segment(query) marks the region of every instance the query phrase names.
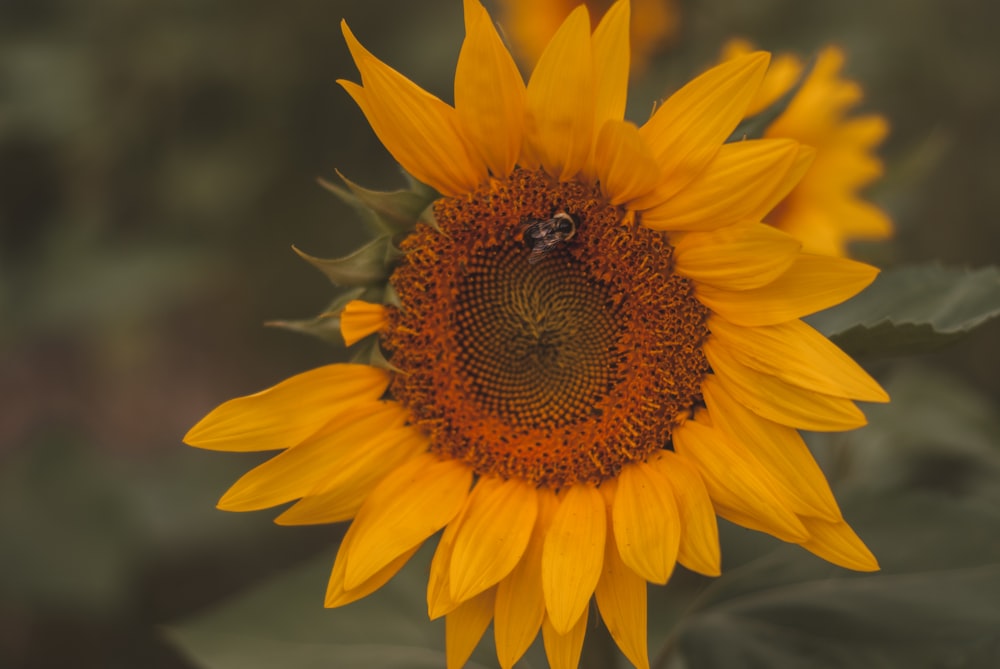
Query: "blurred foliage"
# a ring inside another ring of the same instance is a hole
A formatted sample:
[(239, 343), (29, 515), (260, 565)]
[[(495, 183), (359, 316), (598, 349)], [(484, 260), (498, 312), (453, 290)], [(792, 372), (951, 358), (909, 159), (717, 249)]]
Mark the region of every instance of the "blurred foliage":
[(737, 566), (711, 584), (693, 612), (672, 636), (674, 654), (664, 656), (662, 667), (846, 667), (994, 667), (1000, 655), (1000, 453), (1000, 422), (990, 405), (953, 377), (907, 365), (897, 370), (885, 383), (893, 403), (870, 408), (871, 425), (846, 435), (814, 435), (813, 445), (826, 455), (841, 455), (835, 485), (845, 516), (878, 557), (883, 571), (875, 575), (855, 574), (829, 566), (788, 545), (770, 552), (748, 551)]
[[(291, 642), (313, 639), (301, 660), (326, 665), (335, 644), (339, 663), (394, 665), (404, 643), (406, 666), (440, 666), (441, 629), (416, 614), (390, 621), (389, 614), (420, 606), (414, 586), (426, 577), (417, 561), (386, 591), (339, 613), (321, 610), (322, 590), (341, 527), (276, 528), (267, 514), (223, 514), (211, 508), (228, 484), (257, 460), (189, 451), (178, 439), (211, 406), (322, 362), (343, 358), (345, 351), (260, 324), (315, 313), (329, 300), (329, 285), (288, 248), (293, 244), (320, 258), (342, 256), (367, 238), (355, 212), (315, 184), (317, 176), (334, 182), (336, 168), (364, 187), (399, 188), (405, 182), (335, 78), (357, 78), (337, 26), (345, 16), (368, 47), (447, 100), (463, 22), (458, 0), (401, 3), (388, 0), (147, 0), (4, 0), (0, 13), (0, 450), (0, 667), (193, 667), (194, 657), (213, 666), (283, 666)], [(860, 656), (868, 667), (887, 663), (865, 627), (834, 650), (821, 632), (842, 606), (870, 606), (870, 624), (916, 667), (918, 649), (944, 666), (986, 666), (995, 654), (998, 480), (999, 325), (994, 321), (923, 362), (950, 374), (874, 366), (890, 377), (894, 403), (870, 408), (871, 426), (852, 434), (813, 439), (845, 502), (845, 513), (884, 561), (887, 577), (844, 574), (795, 548), (734, 528), (723, 528), (727, 575), (713, 583), (684, 573), (651, 597), (651, 648), (672, 644), (663, 661), (705, 666), (735, 660), (781, 667), (798, 656), (774, 657), (745, 634), (748, 620), (779, 637), (801, 622), (801, 632), (786, 648), (823, 654), (828, 666)], [(688, 0), (678, 41), (635, 86), (629, 115), (640, 120), (662, 95), (715, 59), (723, 41), (740, 34), (767, 48), (810, 54), (831, 40), (847, 48), (849, 74), (864, 84), (867, 108), (889, 116), (894, 130), (884, 152), (889, 172), (871, 196), (892, 213), (899, 230), (893, 243), (859, 249), (884, 266), (938, 259), (948, 267), (979, 266), (1000, 261), (1000, 209), (992, 191), (1000, 175), (1000, 92), (993, 70), (1000, 57), (995, 28), (1000, 8), (977, 0), (846, 0), (835, 2)], [(694, 654), (703, 634), (723, 635), (731, 656)], [(923, 311), (906, 322), (955, 333), (939, 312)], [(375, 615), (383, 636), (346, 636)], [(931, 603), (949, 619), (905, 617)], [(156, 626), (191, 618), (170, 633), (178, 652)], [(277, 579), (263, 590), (228, 599), (268, 578)], [(914, 630), (936, 624), (941, 637), (914, 636)], [(690, 605), (697, 613), (678, 628), (672, 625)], [(489, 647), (475, 656), (492, 667)]]

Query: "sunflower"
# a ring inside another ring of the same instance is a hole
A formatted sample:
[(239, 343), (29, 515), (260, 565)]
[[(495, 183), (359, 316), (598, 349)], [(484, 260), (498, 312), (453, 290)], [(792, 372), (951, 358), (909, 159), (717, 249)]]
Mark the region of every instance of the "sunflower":
[[(526, 62), (535, 63), (563, 21), (578, 3), (573, 0), (536, 0), (530, 3), (519, 0), (498, 0), (499, 20), (506, 37), (510, 39), (515, 54), (524, 58)], [(632, 74), (644, 70), (650, 59), (657, 51), (669, 45), (675, 40), (680, 24), (680, 11), (676, 0), (633, 0), (631, 10), (632, 16), (630, 32), (631, 44)], [(589, 0), (585, 4), (591, 14), (602, 14), (612, 3), (608, 0)]]
[[(827, 46), (817, 56), (810, 72), (788, 106), (763, 134), (768, 138), (790, 138), (816, 148), (815, 159), (800, 182), (766, 218), (766, 222), (801, 240), (805, 252), (844, 257), (849, 241), (886, 239), (892, 235), (892, 222), (882, 210), (858, 196), (858, 192), (883, 175), (883, 165), (874, 152), (889, 131), (885, 117), (874, 114), (848, 116), (850, 110), (862, 100), (862, 89), (854, 82), (841, 77), (846, 56), (838, 46)], [(748, 116), (764, 110), (795, 86), (805, 68), (796, 56), (784, 54), (776, 58), (755, 98), (747, 109)], [(752, 52), (748, 42), (733, 39), (723, 50), (725, 60)]]
[(330, 364), (293, 377), (265, 391), (221, 404), (184, 437), (192, 446), (229, 451), (283, 450), (239, 479), (218, 503), (225, 510), (250, 511), (296, 501), (276, 519), (288, 525), (351, 521), (333, 565), (325, 605), (343, 606), (383, 586), (428, 538), (443, 530), (432, 561), (427, 595), (430, 618), (445, 616), (448, 666), (462, 666), (492, 620), (500, 666), (512, 667), (540, 631), (552, 667), (577, 666), (592, 599), (619, 648), (638, 667), (647, 667), (646, 582), (666, 584), (677, 564), (710, 577), (721, 573), (717, 516), (801, 546), (832, 563), (856, 570), (877, 570), (876, 560), (845, 521), (798, 429), (831, 431), (855, 429), (866, 421), (852, 400), (886, 401), (886, 394), (857, 364), (799, 318), (850, 298), (874, 279), (876, 269), (850, 260), (806, 254), (794, 238), (759, 221), (799, 180), (814, 152), (789, 139), (765, 139), (725, 143), (756, 95), (770, 60), (765, 52), (736, 57), (703, 74), (668, 98), (640, 128), (623, 119), (628, 75), (629, 2), (615, 3), (591, 35), (588, 11), (580, 6), (568, 16), (540, 58), (526, 86), (479, 0), (465, 0), (466, 35), (457, 64), (454, 107), (431, 95), (373, 56), (342, 26), (363, 83), (340, 82), (361, 108), (384, 146), (413, 177), (437, 191), (432, 218), (404, 236), (385, 302), (351, 300), (339, 315), (345, 341), (377, 340), (388, 364)]

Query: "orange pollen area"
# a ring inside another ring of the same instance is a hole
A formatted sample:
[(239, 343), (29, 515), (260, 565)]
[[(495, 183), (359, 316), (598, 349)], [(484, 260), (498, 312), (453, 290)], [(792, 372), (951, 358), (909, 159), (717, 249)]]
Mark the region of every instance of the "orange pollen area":
[(671, 447), (671, 429), (702, 401), (700, 384), (709, 367), (700, 346), (707, 335), (707, 309), (695, 298), (690, 281), (673, 273), (673, 249), (663, 234), (639, 226), (635, 215), (608, 204), (596, 187), (575, 182), (556, 182), (542, 172), (517, 170), (505, 181), (484, 185), (466, 197), (440, 199), (433, 208), (440, 231), (422, 225), (402, 243), (405, 257), (390, 279), (402, 303), (382, 339), (394, 367), (391, 391), (430, 436), (433, 452), (468, 463), (478, 474), (517, 478), (555, 489), (575, 483), (597, 484), (616, 475), (625, 464), (643, 460), (658, 450)]

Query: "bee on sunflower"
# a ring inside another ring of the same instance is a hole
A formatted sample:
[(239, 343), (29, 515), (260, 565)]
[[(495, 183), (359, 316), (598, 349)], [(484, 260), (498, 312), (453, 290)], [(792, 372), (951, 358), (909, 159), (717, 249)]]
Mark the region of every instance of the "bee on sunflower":
[[(332, 364), (304, 372), (262, 392), (226, 402), (205, 416), (184, 438), (192, 446), (227, 451), (282, 451), (238, 480), (218, 503), (221, 509), (250, 512), (295, 501), (276, 521), (288, 525), (351, 521), (333, 565), (325, 605), (343, 606), (381, 588), (427, 540), (440, 531), (426, 593), (430, 618), (445, 616), (448, 665), (463, 665), (492, 620), (500, 666), (512, 667), (540, 632), (552, 667), (575, 667), (579, 659), (592, 599), (621, 651), (638, 667), (647, 667), (646, 583), (666, 584), (678, 563), (703, 575), (721, 573), (717, 516), (796, 544), (837, 565), (858, 570), (877, 570), (877, 561), (848, 525), (798, 430), (847, 431), (866, 423), (854, 401), (887, 401), (886, 393), (858, 365), (800, 318), (850, 298), (874, 280), (877, 269), (848, 259), (807, 254), (798, 240), (760, 221), (800, 181), (814, 151), (788, 138), (726, 142), (756, 96), (769, 64), (767, 53), (747, 53), (709, 70), (670, 96), (641, 127), (623, 119), (629, 70), (629, 2), (617, 1), (592, 32), (586, 8), (574, 9), (548, 44), (526, 84), (479, 0), (464, 0), (466, 35), (457, 64), (454, 107), (430, 95), (369, 52), (342, 26), (362, 82), (341, 81), (389, 152), (416, 180), (436, 191), (430, 213), (404, 231), (384, 275), (359, 273), (364, 299), (348, 299), (335, 314), (346, 343), (377, 340), (379, 354), (368, 363)], [(541, 257), (525, 230), (547, 221)]]

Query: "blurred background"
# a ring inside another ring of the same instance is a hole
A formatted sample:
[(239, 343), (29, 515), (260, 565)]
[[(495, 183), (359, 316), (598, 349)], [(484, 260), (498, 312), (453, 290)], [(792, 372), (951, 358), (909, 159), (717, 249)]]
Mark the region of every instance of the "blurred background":
[[(189, 427), (220, 401), (261, 389), (301, 370), (345, 357), (345, 350), (262, 325), (266, 320), (312, 316), (333, 295), (325, 279), (290, 252), (291, 244), (324, 258), (345, 253), (365, 238), (352, 213), (315, 183), (338, 170), (369, 188), (401, 188), (403, 179), (336, 78), (358, 79), (337, 26), (344, 17), (368, 49), (448, 101), (462, 32), (459, 0), (403, 3), (386, 0), (0, 0), (0, 541), (0, 667), (194, 667), (163, 635), (160, 627), (195, 616), (275, 573), (314, 555), (332, 557), (343, 527), (278, 528), (271, 513), (224, 514), (213, 507), (227, 486), (261, 457), (194, 451), (179, 441)], [(655, 101), (714, 61), (725, 39), (741, 35), (772, 51), (791, 50), (807, 56), (831, 41), (846, 47), (848, 74), (866, 89), (863, 109), (887, 115), (893, 130), (883, 149), (888, 175), (868, 194), (896, 220), (896, 239), (865, 251), (883, 266), (933, 259), (976, 267), (1000, 261), (1000, 206), (994, 194), (1000, 175), (1000, 87), (998, 83), (1000, 6), (978, 0), (821, 0), (683, 0), (678, 34), (634, 84), (629, 117), (641, 121)], [(919, 357), (920, 367), (938, 371), (992, 413), (1000, 402), (1000, 324), (992, 322), (947, 350)]]

